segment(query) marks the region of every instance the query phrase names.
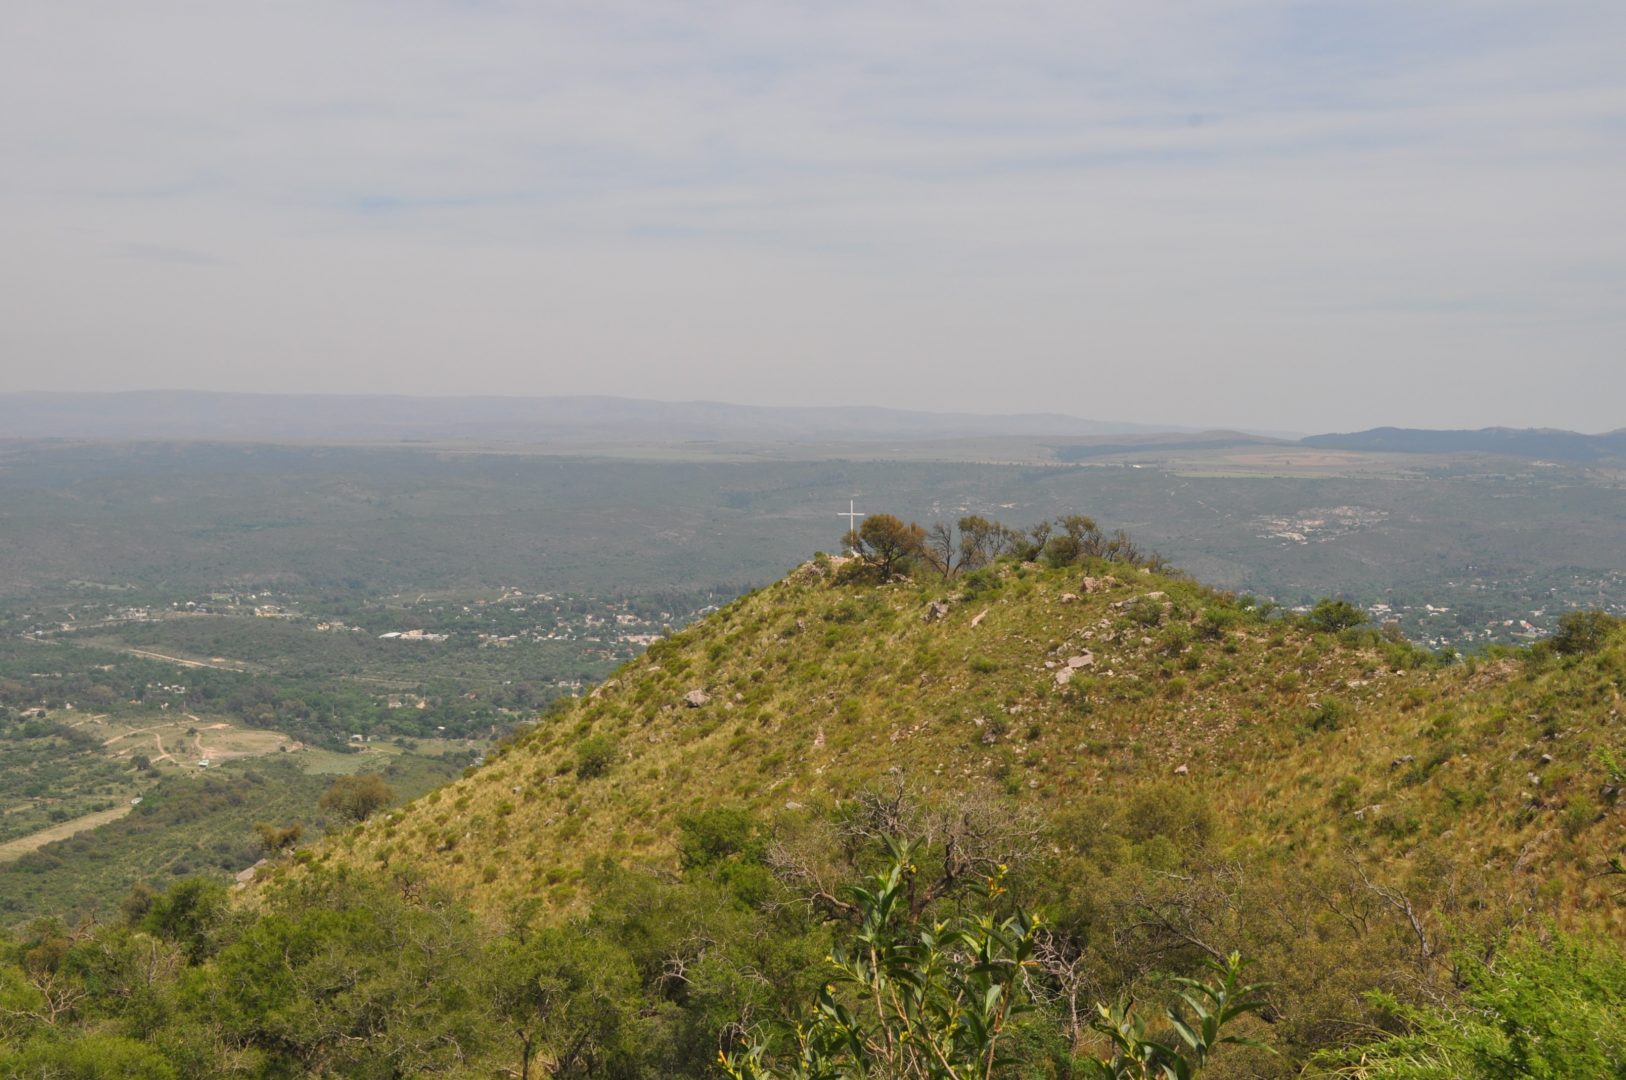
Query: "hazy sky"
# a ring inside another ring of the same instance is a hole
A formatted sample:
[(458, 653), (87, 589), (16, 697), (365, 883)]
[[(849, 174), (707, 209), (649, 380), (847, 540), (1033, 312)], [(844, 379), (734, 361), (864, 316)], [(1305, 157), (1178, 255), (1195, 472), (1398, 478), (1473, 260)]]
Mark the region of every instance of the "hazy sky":
[(5, 0), (0, 14), (0, 390), (183, 387), (225, 390), (441, 393), (606, 393), (658, 398), (1071, 413), (1108, 419), (1321, 430), (1375, 425), (1557, 425), (1597, 430), (1626, 424), (1626, 3), (1527, 2), (889, 2), (344, 2)]

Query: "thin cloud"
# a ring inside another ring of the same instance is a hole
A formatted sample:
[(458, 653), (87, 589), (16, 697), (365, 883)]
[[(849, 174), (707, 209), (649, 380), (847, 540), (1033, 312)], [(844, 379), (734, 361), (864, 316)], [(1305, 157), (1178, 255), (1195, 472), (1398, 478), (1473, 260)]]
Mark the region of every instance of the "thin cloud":
[(126, 244), (116, 250), (123, 258), (188, 266), (222, 266), (229, 265), (229, 261), (214, 255), (189, 249), (147, 244)]
[[(1620, 425), (1613, 402), (1626, 400), (1626, 314), (1617, 301), (1626, 258), (1626, 73), (1617, 62), (1626, 6), (1594, 3), (1026, 3), (494, 4), (60, 5), (40, 1), (0, 12), (0, 136), (12, 151), (0, 190), (9, 241), (0, 257), (16, 313), (0, 324), (0, 387), (185, 385), (224, 389), (635, 394), (662, 397), (1109, 413), (1136, 420), (1309, 429), (1390, 423)], [(187, 275), (142, 272), (167, 261)]]

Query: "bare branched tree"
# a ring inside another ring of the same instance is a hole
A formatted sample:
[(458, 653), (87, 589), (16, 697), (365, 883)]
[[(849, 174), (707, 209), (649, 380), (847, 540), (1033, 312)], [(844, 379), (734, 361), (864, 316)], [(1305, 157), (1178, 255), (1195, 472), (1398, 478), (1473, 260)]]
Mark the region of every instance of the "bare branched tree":
[(955, 893), (967, 884), (1016, 870), (1035, 859), (1041, 833), (1041, 824), (984, 794), (966, 794), (950, 800), (931, 801), (899, 777), (890, 786), (862, 791), (834, 822), (816, 822), (791, 837), (780, 836), (770, 843), (766, 859), (775, 875), (814, 909), (843, 920), (853, 919), (856, 909), (840, 896), (840, 883), (849, 882), (885, 856), (888, 840), (916, 844), (918, 871), (912, 878), (907, 896), (910, 916), (917, 919), (931, 904)]

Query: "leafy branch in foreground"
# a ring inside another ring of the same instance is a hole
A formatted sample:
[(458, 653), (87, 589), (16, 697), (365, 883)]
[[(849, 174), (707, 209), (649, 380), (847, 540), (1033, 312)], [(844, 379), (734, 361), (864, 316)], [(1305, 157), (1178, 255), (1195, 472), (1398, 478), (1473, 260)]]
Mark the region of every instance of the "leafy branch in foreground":
[(1265, 986), (1241, 983), (1242, 960), (1234, 951), (1223, 963), (1209, 962), (1218, 979), (1213, 984), (1185, 978), (1175, 979), (1181, 1000), (1190, 1011), (1189, 1017), (1176, 1008), (1165, 1013), (1175, 1039), (1148, 1037), (1143, 1018), (1132, 1014), (1129, 1002), (1113, 1006), (1099, 1005), (1094, 1030), (1106, 1036), (1112, 1047), (1112, 1057), (1084, 1062), (1084, 1074), (1097, 1080), (1188, 1080), (1201, 1070), (1218, 1047), (1225, 1045), (1261, 1046), (1253, 1039), (1223, 1033), (1224, 1027), (1239, 1017), (1262, 1008), (1265, 1003), (1254, 995)]
[[(721, 1067), (734, 1080), (856, 1080), (867, 1077), (930, 1080), (985, 1080), (1002, 1074), (1016, 1062), (1001, 1052), (1001, 1041), (1033, 1007), (1027, 987), (1039, 973), (1033, 956), (1040, 919), (1019, 910), (1003, 919), (988, 910), (927, 923), (912, 920), (906, 897), (915, 867), (913, 846), (889, 840), (892, 857), (888, 868), (846, 891), (857, 926), (850, 945), (831, 954), (835, 976), (818, 991), (805, 1017), (785, 1026), (785, 1038), (775, 1042), (759, 1032), (741, 1048), (719, 1054)], [(1087, 1075), (1106, 1080), (1185, 1080), (1196, 1075), (1219, 1045), (1249, 1042), (1221, 1030), (1238, 1017), (1262, 1006), (1252, 995), (1261, 988), (1240, 983), (1241, 959), (1234, 954), (1217, 970), (1218, 983), (1176, 980), (1190, 1016), (1172, 1010), (1166, 1015), (1173, 1031), (1169, 1038), (1151, 1038), (1129, 1004), (1101, 1008), (1095, 1027), (1113, 1046), (1110, 1058), (1081, 1062)], [(1005, 891), (1002, 867), (977, 889), (989, 909)]]

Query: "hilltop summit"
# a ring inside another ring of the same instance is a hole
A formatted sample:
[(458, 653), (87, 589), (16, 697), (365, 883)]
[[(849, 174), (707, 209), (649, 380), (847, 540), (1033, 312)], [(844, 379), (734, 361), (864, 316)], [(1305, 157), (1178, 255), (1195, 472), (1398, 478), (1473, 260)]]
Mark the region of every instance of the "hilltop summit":
[[(147, 1076), (557, 1076), (674, 1077), (803, 1075), (772, 1021), (885, 1007), (849, 989), (879, 967), (872, 931), (883, 925), (889, 977), (931, 990), (952, 1030), (961, 988), (996, 969), (976, 949), (1023, 966), (1003, 984), (1029, 1004), (999, 1042), (1014, 1064), (994, 1076), (1070, 1077), (1109, 1053), (1097, 1020), (1130, 1041), (1178, 978), (1202, 980), (1219, 964), (1233, 990), (1244, 965), (1263, 995), (1231, 1019), (1260, 1046), (1232, 1046), (1202, 1067), (1207, 1077), (1403, 1076), (1417, 1052), (1444, 1063), (1433, 1075), (1614, 1075), (1626, 1057), (1622, 903), (1625, 642), (1616, 619), (1579, 612), (1543, 645), (1455, 663), (1416, 648), (1340, 600), (1294, 615), (1160, 571), (1125, 538), (1077, 528), (1103, 556), (1074, 557), (1070, 527), (1044, 541), (971, 518), (971, 536), (1036, 541), (966, 574), (930, 557), (942, 535), (875, 514), (856, 538), (866, 558), (815, 560), (655, 645), (589, 694), (552, 709), (450, 785), (267, 863), (229, 906), (223, 886), (199, 878), (130, 894), (116, 921), (88, 930), (40, 922), (0, 949), (0, 979), (20, 1005), (0, 1038), (0, 1065), (116, 1060), (141, 1064)], [(887, 537), (921, 542), (902, 564), (881, 552)], [(41, 1011), (67, 1001), (67, 1020)]]
[(1620, 831), (1596, 757), (1618, 720), (1618, 682), (1588, 686), (1622, 661), (1618, 645), (1596, 658), (1596, 676), (1555, 660), (1496, 658), (1453, 665), (1346, 616), (1320, 626), (1162, 572), (1104, 561), (1057, 568), (1007, 561), (947, 582), (929, 574), (887, 584), (847, 584), (836, 560), (820, 558), (654, 646), (584, 698), (568, 702), (500, 748), (482, 769), (339, 840), (331, 857), (365, 867), (408, 868), (449, 884), (486, 911), (538, 895), (563, 913), (583, 903), (587, 868), (599, 857), (676, 867), (681, 820), (711, 807), (731, 804), (768, 817), (836, 807), (865, 789), (899, 778), (928, 792), (989, 794), (1043, 820), (1060, 821), (1091, 799), (1178, 786), (1199, 793), (1233, 841), (1291, 864), (1388, 859), (1408, 873), (1439, 859), (1543, 896), (1563, 911), (1596, 908), (1604, 891), (1592, 874), (1598, 854), (1618, 846)]

